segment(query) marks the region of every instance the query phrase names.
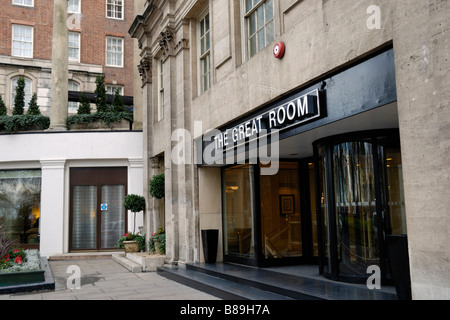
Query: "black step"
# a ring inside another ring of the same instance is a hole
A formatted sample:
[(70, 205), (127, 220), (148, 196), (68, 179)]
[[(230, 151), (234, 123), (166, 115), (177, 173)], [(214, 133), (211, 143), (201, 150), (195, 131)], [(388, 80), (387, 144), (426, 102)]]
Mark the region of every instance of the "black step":
[(237, 282), (210, 275), (187, 268), (169, 265), (165, 265), (158, 268), (157, 273), (160, 275), (177, 282), (207, 293), (225, 300), (292, 300), (293, 298), (262, 290), (253, 286), (237, 283)]
[[(160, 274), (204, 291), (220, 291), (221, 295), (213, 294), (224, 299), (245, 299), (256, 300), (261, 299), (257, 294), (274, 294), (273, 298), (265, 298), (273, 301), (275, 298), (284, 299), (311, 300), (396, 300), (398, 296), (393, 292), (382, 290), (370, 290), (365, 286), (332, 281), (278, 272), (270, 270), (226, 263), (219, 263), (215, 264), (189, 264), (184, 267), (164, 266), (158, 270)], [(254, 296), (244, 296), (246, 292), (251, 292), (255, 290)], [(207, 290), (202, 290), (204, 286)]]

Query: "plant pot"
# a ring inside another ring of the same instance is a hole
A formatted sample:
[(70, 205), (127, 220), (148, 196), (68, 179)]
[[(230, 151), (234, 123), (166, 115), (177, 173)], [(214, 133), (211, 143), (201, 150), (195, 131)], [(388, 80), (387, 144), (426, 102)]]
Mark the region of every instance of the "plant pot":
[(137, 241), (131, 240), (133, 241), (123, 241), (123, 242), (125, 253), (134, 253), (139, 252), (139, 245)]
[(153, 241), (155, 246), (155, 254), (160, 255), (164, 255), (165, 253), (160, 249), (161, 243), (160, 241), (154, 239)]
[(211, 229), (207, 230), (201, 230), (202, 238), (203, 249), (205, 261), (208, 264), (212, 264), (216, 263), (217, 256), (218, 242), (218, 238), (219, 230), (215, 229)]
[(45, 278), (44, 277), (44, 270), (39, 270), (37, 271), (12, 272), (10, 273), (0, 273), (0, 287), (7, 286), (30, 284), (44, 282)]

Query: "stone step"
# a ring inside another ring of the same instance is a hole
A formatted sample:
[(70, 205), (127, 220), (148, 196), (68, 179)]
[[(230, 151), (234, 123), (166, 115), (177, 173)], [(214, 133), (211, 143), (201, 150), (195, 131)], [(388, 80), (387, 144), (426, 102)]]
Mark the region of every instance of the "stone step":
[(143, 272), (143, 270), (142, 265), (140, 265), (137, 263), (125, 257), (124, 254), (120, 253), (121, 254), (113, 254), (112, 257), (113, 261), (114, 261), (121, 265), (128, 270), (133, 273), (138, 273)]

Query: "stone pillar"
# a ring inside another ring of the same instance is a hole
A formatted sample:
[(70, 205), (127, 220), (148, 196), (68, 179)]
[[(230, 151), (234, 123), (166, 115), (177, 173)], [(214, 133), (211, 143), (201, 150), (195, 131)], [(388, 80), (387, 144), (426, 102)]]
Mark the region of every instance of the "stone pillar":
[(68, 39), (67, 16), (67, 0), (54, 0), (53, 28), (52, 49), (52, 78), (51, 97), (50, 120), (50, 130), (55, 130), (59, 131), (63, 130), (67, 130), (66, 121), (68, 114)]

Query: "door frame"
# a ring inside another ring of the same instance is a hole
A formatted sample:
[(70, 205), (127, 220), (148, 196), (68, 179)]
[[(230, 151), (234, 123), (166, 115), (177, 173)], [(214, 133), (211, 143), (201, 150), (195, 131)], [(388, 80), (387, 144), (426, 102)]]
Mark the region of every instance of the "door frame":
[[(81, 252), (94, 251), (94, 252), (115, 250), (115, 248), (106, 248), (100, 249), (101, 237), (101, 187), (105, 185), (125, 185), (125, 197), (128, 192), (128, 167), (71, 167), (69, 175), (69, 187), (70, 191), (69, 212), (69, 252)], [(73, 249), (73, 186), (96, 186), (97, 188), (96, 226), (97, 237), (96, 244), (96, 249)], [(127, 211), (125, 211), (125, 221), (124, 234), (128, 229)]]

